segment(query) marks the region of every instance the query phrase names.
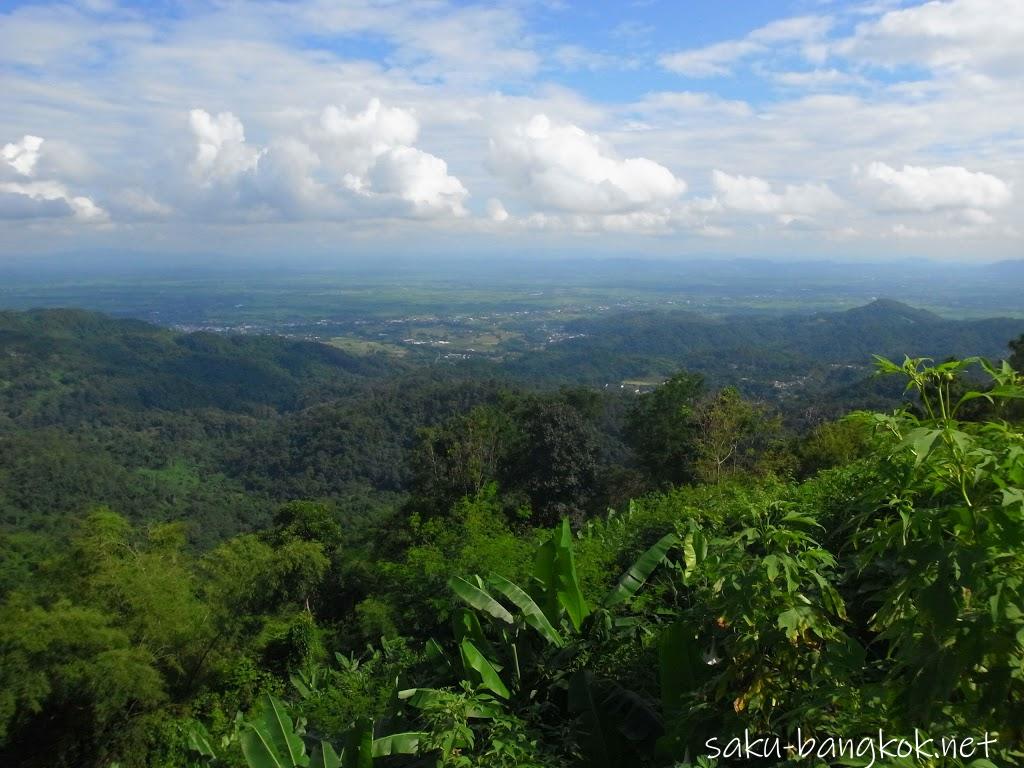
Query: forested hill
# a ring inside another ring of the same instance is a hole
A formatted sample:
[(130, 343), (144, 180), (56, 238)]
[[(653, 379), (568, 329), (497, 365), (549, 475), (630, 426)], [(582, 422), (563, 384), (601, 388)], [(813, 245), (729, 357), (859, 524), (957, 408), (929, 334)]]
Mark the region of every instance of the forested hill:
[(346, 393), (358, 381), (395, 373), (395, 366), (377, 358), (354, 356), (325, 345), (263, 336), (225, 336), (208, 333), (178, 334), (138, 320), (114, 319), (95, 313), (71, 309), (0, 313), (0, 414), (18, 423), (37, 424), (76, 419), (89, 420), (110, 409), (159, 410), (214, 408), (234, 413), (259, 413), (269, 407), (278, 410), (292, 410)]
[[(658, 378), (680, 368), (702, 372), (718, 383), (738, 385), (750, 394), (767, 395), (793, 377), (804, 377), (822, 367), (851, 365), (861, 372), (869, 368), (873, 354), (901, 358), (905, 353), (942, 359), (949, 356), (983, 355), (998, 359), (1007, 355), (1006, 342), (1024, 332), (1024, 320), (1005, 318), (965, 321), (951, 320), (889, 299), (879, 299), (865, 306), (845, 311), (809, 315), (708, 317), (687, 311), (629, 313), (573, 321), (566, 330), (575, 337), (539, 353), (531, 354), (514, 363), (512, 368), (521, 375), (551, 375), (578, 382), (602, 384), (615, 379)], [(852, 379), (848, 376), (835, 383), (849, 384)]]
[(283, 499), (398, 490), (406, 477), (405, 454), (417, 429), (478, 403), (477, 386), (437, 380), (431, 372), (414, 372), (387, 358), (354, 356), (325, 345), (267, 336), (229, 336), (206, 333), (181, 334), (140, 321), (116, 319), (76, 309), (0, 313), (0, 529), (61, 532), (88, 509), (105, 504), (136, 520), (184, 520), (197, 543), (205, 544), (266, 523), (273, 505)]
[[(893, 751), (950, 738), (964, 745), (961, 755), (931, 754), (949, 768), (1010, 768), (1024, 756), (1024, 410), (1024, 335), (1004, 365), (878, 361), (909, 406), (798, 429), (784, 424), (774, 407), (680, 369), (656, 388), (563, 388), (461, 376), (459, 365), (406, 370), (283, 339), (184, 335), (76, 311), (3, 315), (0, 381), (5, 412), (0, 425), (0, 765), (27, 768), (625, 768), (722, 768), (743, 763), (742, 743), (778, 739), (778, 752), (750, 765), (790, 766), (781, 745), (811, 741), (818, 764), (846, 764), (855, 742), (860, 765), (891, 765)], [(1019, 323), (949, 323), (889, 302), (848, 313), (746, 325), (745, 338), (729, 338), (729, 322), (670, 317), (728, 363), (732, 349), (761, 342), (763, 360), (852, 354), (864, 340), (843, 337), (876, 330), (880, 351), (950, 353), (975, 338), (978, 352), (1000, 353)], [(643, 357), (671, 346), (670, 364), (685, 364), (684, 342), (637, 315), (613, 342)]]
[[(520, 437), (552, 420), (573, 440), (609, 486), (586, 502), (596, 507), (626, 491), (631, 480), (615, 468), (630, 462), (623, 440), (625, 417), (637, 395), (621, 381), (644, 376), (648, 388), (683, 370), (705, 374), (709, 386), (692, 388), (696, 399), (728, 384), (782, 412), (794, 434), (855, 407), (887, 409), (898, 403), (902, 390), (894, 381), (867, 380), (873, 352), (901, 358), (903, 354), (1005, 356), (1007, 342), (1024, 332), (1022, 320), (948, 321), (894, 302), (882, 301), (844, 313), (765, 319), (752, 318), (710, 319), (691, 314), (628, 314), (574, 323), (573, 329), (584, 336), (499, 363), (460, 361), (418, 367), (383, 355), (353, 355), (326, 345), (277, 337), (179, 333), (135, 320), (118, 320), (79, 310), (0, 311), (0, 529), (60, 532), (97, 505), (108, 505), (136, 521), (183, 520), (200, 547), (267, 523), (276, 504), (295, 498), (334, 500), (354, 515), (396, 509), (396, 499), (410, 490), (416, 475), (414, 450), (424, 430), (450, 425), (477, 407), (498, 407), (497, 421), (451, 427), (450, 435), (478, 427), (485, 436), (507, 422)], [(510, 453), (507, 482), (527, 483), (522, 467), (548, 459)], [(557, 395), (557, 386), (590, 387), (585, 395)], [(539, 404), (540, 393), (562, 401)]]

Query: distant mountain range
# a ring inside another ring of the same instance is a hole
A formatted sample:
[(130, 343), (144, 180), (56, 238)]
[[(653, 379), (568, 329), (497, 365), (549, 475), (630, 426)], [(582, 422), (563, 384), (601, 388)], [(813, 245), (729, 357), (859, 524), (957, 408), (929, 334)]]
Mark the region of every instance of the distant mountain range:
[(750, 393), (768, 397), (795, 381), (841, 369), (851, 371), (840, 379), (845, 384), (869, 370), (875, 354), (902, 360), (903, 356), (940, 358), (979, 355), (998, 359), (1007, 355), (1009, 341), (1024, 333), (1024, 319), (1002, 318), (963, 321), (950, 320), (890, 299), (880, 299), (848, 311), (778, 316), (740, 316), (712, 319), (689, 311), (641, 312), (574, 321), (568, 330), (578, 336), (542, 352), (531, 354), (509, 364), (520, 375), (552, 375), (568, 381), (602, 384), (613, 380), (656, 378), (683, 369), (705, 373), (714, 383), (738, 385)]

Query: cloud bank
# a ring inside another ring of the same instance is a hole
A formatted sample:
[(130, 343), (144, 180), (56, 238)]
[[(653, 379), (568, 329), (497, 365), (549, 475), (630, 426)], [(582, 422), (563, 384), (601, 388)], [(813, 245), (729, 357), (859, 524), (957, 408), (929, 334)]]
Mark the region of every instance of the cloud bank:
[[(710, 37), (682, 25), (682, 10), (671, 4), (624, 4), (601, 23), (572, 24), (573, 9), (556, 4), (394, 3), (373, 0), (198, 4), (179, 7), (38, 1), (0, 10), (0, 61), (6, 105), (0, 117), (0, 255), (78, 247), (123, 248), (158, 242), (170, 252), (210, 241), (227, 250), (290, 248), (419, 248), (435, 239), (468, 248), (562, 247), (576, 242), (607, 250), (651, 249), (663, 253), (903, 253), (897, 241), (913, 239), (938, 255), (1019, 256), (1024, 205), (1016, 191), (1024, 179), (1024, 61), (1024, 3), (1008, 0), (945, 0), (859, 3), (773, 6), (748, 28), (729, 16), (733, 36)], [(701, 12), (723, 13), (709, 1)]]

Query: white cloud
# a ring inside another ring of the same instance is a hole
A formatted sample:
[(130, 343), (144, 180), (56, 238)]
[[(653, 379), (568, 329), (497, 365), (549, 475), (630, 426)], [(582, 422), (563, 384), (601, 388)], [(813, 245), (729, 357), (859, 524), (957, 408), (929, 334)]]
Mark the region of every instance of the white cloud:
[(445, 214), (459, 216), (467, 214), (462, 203), (469, 193), (458, 179), (448, 174), (445, 160), (410, 146), (396, 146), (383, 153), (374, 164), (369, 175), (373, 191), (387, 195), (394, 195), (412, 204), (415, 212), (421, 215)]
[(837, 51), (853, 58), (885, 65), (924, 65), (938, 70), (971, 71), (1019, 77), (1024, 73), (1024, 58), (1021, 54), (1021, 42), (1024, 38), (1024, 4), (1018, 0), (938, 0), (887, 12), (876, 19), (859, 24), (853, 35), (836, 46)]
[(663, 56), (660, 60), (661, 65), (666, 69), (679, 74), (696, 78), (730, 75), (734, 63), (756, 52), (763, 50), (762, 46), (750, 40), (737, 40), (717, 43), (703, 48), (677, 52)]
[(246, 144), (243, 125), (237, 117), (229, 112), (222, 112), (214, 116), (202, 109), (192, 109), (189, 114), (189, 124), (196, 141), (196, 153), (193, 170), (200, 182), (207, 185), (219, 181), (230, 180), (247, 171), (255, 169), (259, 161), (260, 151)]
[(498, 198), (490, 198), (487, 202), (487, 214), (489, 219), (494, 222), (499, 223), (507, 221), (510, 216), (503, 204)]
[(534, 205), (571, 213), (620, 214), (660, 206), (678, 199), (686, 189), (685, 183), (665, 167), (644, 157), (622, 159), (598, 137), (572, 124), (553, 121), (543, 114), (537, 114), (524, 124), (518, 124), (499, 130), (491, 141), (490, 164), (493, 169)]
[(144, 190), (136, 187), (121, 190), (113, 196), (108, 207), (115, 216), (122, 215), (127, 218), (140, 219), (157, 219), (169, 216), (173, 213), (172, 207), (158, 200)]
[[(78, 221), (95, 223), (107, 221), (107, 213), (88, 197), (71, 193), (64, 183), (51, 179), (35, 179), (37, 166), (43, 153), (44, 138), (33, 135), (26, 135), (18, 142), (5, 144), (0, 155), (7, 167), (0, 166), (0, 193), (3, 197), (3, 218), (36, 218), (72, 216)], [(13, 177), (15, 181), (2, 181)]]
[(579, 45), (570, 44), (558, 46), (552, 53), (552, 59), (560, 68), (571, 71), (580, 70), (589, 70), (593, 71), (612, 68), (632, 68), (637, 63), (622, 57), (591, 50)]
[(814, 63), (821, 63), (827, 55), (827, 49), (823, 41), (832, 25), (831, 18), (820, 16), (802, 16), (778, 20), (755, 30), (742, 39), (722, 41), (705, 47), (681, 51), (662, 56), (659, 61), (662, 67), (676, 73), (696, 78), (730, 75), (734, 65), (740, 61), (755, 55), (765, 53), (780, 45), (796, 45), (801, 56)]
[[(107, 220), (107, 213), (88, 197), (71, 194), (63, 184), (55, 181), (30, 181), (26, 182), (10, 182), (0, 183), (0, 193), (4, 193), (25, 196), (35, 201), (53, 204), (65, 204), (75, 219), (84, 222), (103, 222)], [(57, 205), (53, 205), (53, 210), (63, 210)]]
[(14, 171), (23, 176), (32, 176), (36, 165), (39, 159), (40, 149), (44, 141), (41, 137), (30, 135), (25, 135), (20, 142), (5, 144), (1, 153), (2, 157)]
[(743, 101), (724, 99), (712, 93), (689, 91), (662, 91), (648, 94), (630, 108), (643, 115), (656, 117), (658, 122), (663, 124), (670, 119), (681, 119), (690, 121), (699, 116), (711, 116), (717, 118), (722, 116), (737, 117), (750, 117), (753, 112), (749, 104)]
[(225, 184), (233, 194), (214, 198), (213, 202), (242, 209), (238, 212), (265, 216), (273, 211), (288, 218), (350, 218), (362, 215), (465, 216), (464, 200), (469, 194), (459, 179), (449, 174), (446, 161), (414, 146), (419, 132), (419, 123), (410, 111), (382, 106), (380, 99), (372, 99), (365, 109), (353, 115), (334, 105), (324, 109), (317, 119), (291, 126), (295, 134), (276, 139), (263, 149), (246, 144), (243, 122), (231, 113), (210, 114), (197, 108), (190, 113), (190, 125), (197, 145), (193, 171), (201, 186)]
[(973, 172), (959, 166), (947, 166), (929, 167), (905, 165), (899, 170), (876, 160), (862, 170), (855, 168), (855, 174), (876, 196), (876, 204), (888, 209), (926, 212), (941, 209), (971, 209), (982, 211), (1003, 207), (1012, 200), (1011, 187), (998, 177), (982, 172)]
[(781, 192), (776, 192), (768, 181), (755, 176), (731, 175), (716, 169), (712, 173), (712, 181), (717, 197), (726, 208), (750, 213), (779, 214), (784, 225), (790, 223), (799, 216), (806, 216), (841, 207), (843, 203), (827, 185), (809, 183), (798, 185), (786, 185)]
[(353, 115), (336, 106), (328, 106), (322, 112), (317, 123), (307, 128), (306, 132), (325, 164), (341, 177), (351, 175), (349, 184), (359, 187), (365, 182), (364, 178), (379, 158), (396, 147), (415, 145), (419, 134), (419, 122), (409, 110), (385, 107), (375, 98), (370, 100), (365, 109)]
[(540, 64), (540, 58), (527, 42), (522, 15), (516, 8), (481, 5), (463, 5), (442, 1), (397, 3), (362, 0), (340, 3), (335, 0), (313, 0), (297, 6), (283, 3), (278, 9), (280, 23), (288, 27), (300, 26), (304, 31), (322, 35), (330, 33), (348, 35), (366, 34), (383, 38), (395, 46), (395, 58), (425, 79), (439, 77), (452, 81), (484, 81), (491, 77), (526, 76), (533, 74)]
[[(566, 233), (624, 233), (600, 239), (601, 246), (624, 242), (626, 233), (673, 234), (672, 249), (692, 235), (751, 237), (752, 251), (770, 250), (782, 231), (814, 248), (834, 246), (852, 254), (903, 221), (907, 229), (992, 238), (983, 258), (1015, 258), (1020, 254), (1020, 236), (1007, 225), (1024, 215), (1024, 200), (1017, 194), (1000, 207), (983, 195), (909, 192), (916, 184), (849, 175), (851, 166), (881, 158), (899, 175), (904, 157), (930, 172), (941, 168), (984, 169), (1012, 193), (1024, 182), (1024, 59), (1018, 54), (1024, 2), (1001, 0), (884, 0), (869, 3), (803, 2), (832, 15), (781, 19), (737, 39), (678, 53), (682, 71), (764, 78), (766, 87), (752, 90), (748, 81), (703, 89), (662, 91), (656, 38), (639, 24), (621, 25), (643, 39), (611, 38), (596, 52), (551, 4), (367, 0), (189, 4), (184, 13), (167, 16), (153, 4), (128, 7), (111, 0), (44, 0), (0, 12), (0, 45), (4, 106), (0, 113), (0, 183), (17, 184), (0, 193), (0, 252), (53, 248), (115, 246), (122, 230), (64, 226), (76, 221), (104, 221), (93, 209), (183, 248), (195, 247), (194, 226), (231, 251), (254, 243), (313, 243), (350, 236), (394, 244), (449, 231), (514, 239), (536, 229), (553, 242)], [(610, 100), (594, 78), (561, 78), (567, 69), (633, 66)], [(538, 113), (549, 118), (549, 133), (542, 138), (519, 133)], [(954, 257), (982, 252), (933, 240), (927, 247)], [(207, 109), (193, 127), (187, 113), (194, 106)], [(860, 235), (829, 243), (830, 234), (852, 230)], [(940, 186), (975, 188), (970, 176)], [(712, 169), (742, 173), (713, 182)], [(682, 198), (683, 177), (692, 182), (693, 196)], [(34, 148), (23, 135), (47, 137)]]
[(845, 85), (866, 85), (867, 81), (859, 76), (833, 68), (827, 69), (816, 69), (805, 71), (785, 71), (781, 72), (769, 71), (764, 72), (765, 76), (782, 86), (808, 90), (823, 90)]

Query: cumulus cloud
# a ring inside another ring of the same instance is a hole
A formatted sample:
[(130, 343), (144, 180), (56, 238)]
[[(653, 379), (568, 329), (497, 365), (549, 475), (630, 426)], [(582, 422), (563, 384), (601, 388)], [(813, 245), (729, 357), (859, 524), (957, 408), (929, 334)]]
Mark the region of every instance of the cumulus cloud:
[(25, 135), (20, 142), (6, 144), (0, 153), (3, 159), (18, 175), (31, 176), (39, 159), (40, 151), (44, 140), (40, 137), (32, 135)]
[(836, 50), (848, 56), (884, 65), (921, 64), (940, 70), (971, 71), (1019, 76), (1024, 73), (1024, 60), (1021, 56), (1021, 41), (1024, 37), (1024, 4), (1017, 0), (942, 0), (890, 11), (873, 20), (859, 24), (853, 35), (837, 44)]
[[(0, 12), (0, 61), (4, 66), (5, 132), (0, 135), (1, 252), (18, 250), (9, 219), (33, 220), (23, 242), (85, 232), (68, 222), (122, 220), (189, 244), (192, 225), (210, 225), (228, 249), (244, 247), (253, 230), (218, 226), (223, 220), (268, 222), (262, 233), (314, 243), (325, 228), (290, 226), (304, 220), (353, 223), (334, 230), (411, 238), (432, 230), (423, 220), (458, 218), (460, 231), (515, 237), (532, 227), (550, 233), (634, 232), (721, 235), (755, 234), (759, 248), (780, 231), (801, 227), (866, 243), (895, 225), (956, 236), (979, 229), (994, 241), (978, 258), (1017, 257), (1021, 235), (1007, 227), (1023, 213), (1020, 195), (1000, 205), (1024, 180), (1019, 127), (1024, 117), (1023, 3), (1016, 0), (884, 0), (851, 4), (816, 2), (823, 14), (784, 19), (705, 48), (655, 50), (658, 42), (639, 21), (621, 24), (606, 47), (596, 52), (565, 19), (549, 2), (543, 13), (447, 0), (403, 4), (373, 0), (195, 4), (172, 18), (149, 6), (129, 9), (111, 0), (45, 0)], [(749, 104), (738, 100), (736, 87), (666, 90), (664, 68), (695, 76), (754, 75), (767, 84)], [(559, 71), (636, 66), (619, 99), (609, 100), (591, 77), (558, 86)], [(987, 170), (1001, 182), (978, 194), (974, 175), (943, 182), (942, 168)], [(926, 170), (928, 188), (955, 188), (953, 193), (921, 193), (903, 158)], [(537, 113), (547, 117), (547, 129), (533, 134), (526, 128)], [(682, 196), (682, 177), (692, 181), (702, 199)], [(888, 173), (867, 167), (874, 158), (891, 163)], [(346, 106), (322, 108), (332, 93)], [(588, 132), (600, 124), (603, 140)], [(467, 186), (481, 198), (474, 207)]]
[(229, 111), (213, 116), (201, 109), (192, 110), (189, 123), (197, 146), (192, 170), (200, 186), (227, 185), (232, 196), (218, 199), (253, 213), (276, 212), (288, 218), (344, 218), (359, 215), (463, 216), (468, 192), (457, 177), (450, 174), (445, 160), (415, 147), (420, 125), (411, 111), (385, 106), (377, 99), (372, 99), (362, 111), (352, 114), (336, 106), (327, 106), (316, 119), (294, 126), (294, 135), (281, 136), (262, 149), (246, 143), (243, 122)]
[(553, 121), (543, 114), (537, 114), (524, 124), (517, 124), (501, 130), (491, 139), (490, 164), (493, 170), (507, 181), (534, 205), (571, 213), (618, 214), (659, 207), (677, 200), (686, 188), (686, 184), (665, 167), (647, 158), (639, 157), (622, 159), (601, 139), (572, 124)]
[(899, 170), (877, 160), (862, 170), (855, 167), (854, 172), (865, 186), (876, 195), (877, 204), (887, 209), (925, 212), (943, 209), (965, 209), (982, 211), (1003, 207), (1012, 200), (1011, 187), (998, 177), (982, 172), (972, 172), (961, 166), (948, 166), (928, 167), (905, 165)]
[(193, 171), (202, 184), (208, 184), (231, 179), (257, 166), (261, 151), (246, 144), (243, 124), (237, 117), (229, 112), (223, 112), (214, 116), (202, 109), (192, 109), (189, 114), (189, 124), (196, 141), (196, 152)]
[(419, 214), (445, 213), (458, 216), (465, 215), (463, 201), (469, 193), (457, 178), (448, 174), (447, 164), (440, 158), (410, 146), (391, 147), (379, 157), (371, 169), (369, 177), (374, 193), (396, 196), (412, 204), (414, 211)]
[(52, 212), (51, 215), (62, 215), (58, 212), (70, 212), (75, 219), (85, 222), (98, 222), (107, 220), (107, 213), (88, 197), (71, 194), (65, 185), (55, 181), (30, 181), (28, 182), (10, 182), (0, 183), (0, 192), (28, 197), (41, 205), (36, 207), (37, 211), (47, 210)]
[(323, 110), (317, 123), (308, 132), (325, 161), (342, 173), (350, 173), (356, 176), (364, 176), (379, 157), (395, 147), (415, 145), (419, 134), (419, 123), (413, 114), (406, 109), (384, 107), (379, 99), (370, 99), (365, 109), (353, 115), (336, 106), (328, 106)]
[(798, 185), (787, 185), (780, 191), (775, 191), (768, 181), (755, 176), (731, 175), (716, 169), (712, 173), (712, 182), (717, 200), (725, 207), (737, 211), (766, 214), (778, 214), (784, 223), (789, 223), (799, 216), (808, 216), (841, 207), (842, 201), (827, 185), (809, 183)]
[(97, 223), (107, 220), (107, 213), (89, 197), (72, 194), (64, 183), (53, 179), (35, 179), (40, 159), (43, 155), (45, 139), (34, 135), (25, 135), (20, 141), (5, 144), (0, 152), (3, 162), (0, 166), (0, 193), (3, 197), (2, 205), (4, 218), (35, 218), (71, 216), (78, 221)]

